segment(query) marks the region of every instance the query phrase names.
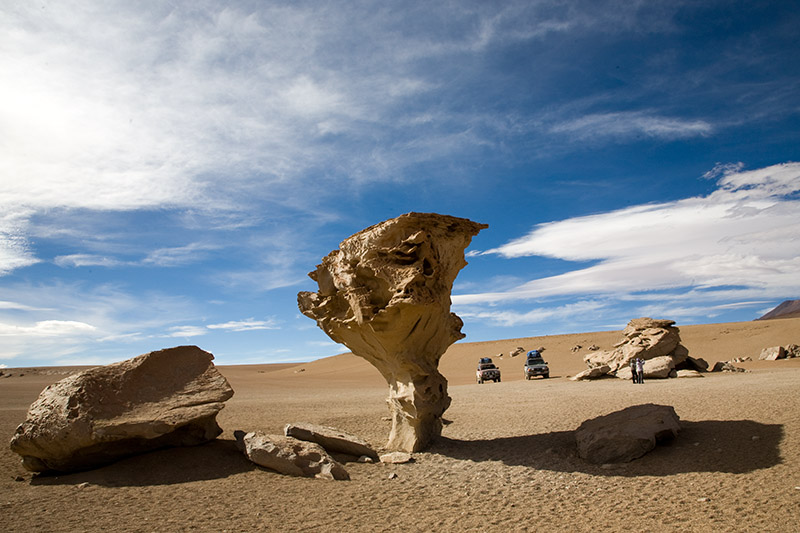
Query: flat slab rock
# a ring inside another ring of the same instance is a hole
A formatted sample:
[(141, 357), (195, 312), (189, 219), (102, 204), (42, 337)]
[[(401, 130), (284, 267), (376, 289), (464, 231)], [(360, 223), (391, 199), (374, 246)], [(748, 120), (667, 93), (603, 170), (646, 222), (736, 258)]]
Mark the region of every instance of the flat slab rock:
[(38, 472), (65, 472), (89, 469), (132, 455), (170, 446), (198, 445), (214, 439), (222, 432), (216, 421), (216, 416), (233, 393), (232, 388), (212, 363), (213, 355), (195, 346), (180, 346), (138, 356), (128, 360), (74, 374), (47, 387), (30, 407), (26, 421), (18, 427), (11, 441), (11, 450), (22, 456), (22, 464), (28, 470)]
[(394, 451), (384, 454), (380, 456), (380, 460), (382, 463), (393, 464), (402, 464), (412, 462), (414, 461), (412, 454), (405, 452)]
[(234, 431), (238, 448), (254, 463), (286, 475), (301, 477), (310, 477), (335, 480), (350, 480), (349, 474), (344, 467), (329, 455), (322, 446), (313, 442), (304, 441), (281, 435), (270, 435), (259, 432)]
[(597, 367), (587, 369), (581, 372), (570, 378), (573, 381), (578, 381), (598, 379), (607, 376), (611, 370), (610, 366), (606, 365), (602, 365)]
[(330, 453), (340, 453), (359, 457), (366, 456), (376, 460), (378, 456), (377, 452), (365, 441), (356, 436), (341, 431), (337, 429), (308, 423), (301, 422), (285, 425), (284, 432), (286, 436), (319, 444)]
[(599, 464), (629, 462), (646, 454), (658, 444), (676, 438), (680, 430), (680, 420), (673, 407), (653, 404), (644, 404), (631, 407), (583, 422), (575, 432), (579, 456), (588, 462)]

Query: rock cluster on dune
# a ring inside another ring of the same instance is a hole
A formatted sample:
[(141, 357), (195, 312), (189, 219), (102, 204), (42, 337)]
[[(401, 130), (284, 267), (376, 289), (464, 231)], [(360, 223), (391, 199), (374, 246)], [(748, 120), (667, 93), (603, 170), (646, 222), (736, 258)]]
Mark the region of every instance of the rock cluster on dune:
[(68, 377), (47, 387), (29, 409), (27, 420), (18, 427), (11, 443), (11, 449), (22, 456), (24, 468), (33, 471), (71, 471), (92, 468), (126, 456), (169, 446), (197, 445), (214, 439), (222, 432), (215, 418), (234, 391), (212, 363), (213, 355), (195, 346), (183, 346), (149, 353), (121, 362), (91, 369)]
[(441, 416), (450, 404), (446, 379), (438, 372), (438, 363), (446, 348), (465, 336), (461, 333), (462, 321), (450, 311), (450, 295), (455, 277), (466, 264), (464, 253), (473, 236), (488, 226), (465, 219), (435, 214), (410, 213), (370, 227), (342, 241), (309, 276), (318, 283), (318, 292), (302, 292), (298, 294), (298, 304), (302, 313), (311, 318), (335, 341), (346, 345), (354, 354), (364, 358), (377, 368), (389, 384), (389, 404), (393, 423), (387, 446), (389, 450), (414, 451), (422, 449), (442, 431)]
[(790, 344), (786, 346), (774, 346), (763, 349), (758, 358), (760, 360), (776, 360), (780, 359), (800, 357), (800, 346), (794, 344)]
[(586, 356), (584, 360), (589, 368), (573, 377), (573, 380), (595, 379), (607, 375), (612, 375), (624, 379), (631, 379), (630, 361), (637, 359), (644, 359), (644, 378), (661, 378), (676, 377), (679, 369), (706, 371), (709, 365), (703, 360), (690, 357), (688, 351), (681, 343), (679, 329), (672, 320), (645, 318), (632, 319), (623, 331), (623, 337), (611, 350), (595, 351)]

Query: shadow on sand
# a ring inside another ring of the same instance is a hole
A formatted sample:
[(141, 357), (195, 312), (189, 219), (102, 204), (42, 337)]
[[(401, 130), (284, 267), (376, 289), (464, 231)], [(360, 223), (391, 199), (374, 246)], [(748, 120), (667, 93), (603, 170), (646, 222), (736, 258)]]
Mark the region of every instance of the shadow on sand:
[(783, 426), (746, 420), (734, 421), (682, 421), (680, 435), (671, 443), (660, 445), (644, 456), (629, 463), (605, 466), (588, 463), (579, 457), (573, 431), (554, 432), (534, 435), (468, 441), (441, 437), (427, 452), (462, 460), (481, 461), (500, 461), (509, 466), (522, 466), (543, 470), (584, 473), (613, 476), (670, 475), (694, 472), (744, 473), (769, 468), (781, 463), (779, 444), (783, 436)]
[[(578, 457), (573, 431), (564, 431), (533, 435), (469, 441), (441, 437), (426, 452), (460, 460), (481, 461), (500, 461), (507, 465), (562, 472), (582, 472), (596, 475), (617, 476), (670, 475), (693, 472), (745, 473), (781, 464), (779, 445), (783, 435), (783, 427), (745, 420), (737, 421), (716, 421), (682, 422), (681, 434), (670, 444), (657, 446), (654, 450), (633, 462), (605, 467), (586, 462)], [(216, 440), (200, 446), (164, 449), (125, 459), (97, 469), (67, 474), (34, 476), (31, 485), (77, 485), (85, 482), (106, 487), (170, 485), (205, 480), (220, 479), (261, 468), (248, 460), (237, 448), (234, 440)]]
[(226, 478), (232, 475), (260, 468), (247, 459), (242, 452), (237, 449), (235, 441), (218, 439), (199, 446), (170, 448), (158, 450), (124, 459), (96, 469), (73, 473), (52, 475), (35, 475), (31, 481), (31, 485), (75, 485), (86, 482), (95, 485), (110, 487), (167, 485)]

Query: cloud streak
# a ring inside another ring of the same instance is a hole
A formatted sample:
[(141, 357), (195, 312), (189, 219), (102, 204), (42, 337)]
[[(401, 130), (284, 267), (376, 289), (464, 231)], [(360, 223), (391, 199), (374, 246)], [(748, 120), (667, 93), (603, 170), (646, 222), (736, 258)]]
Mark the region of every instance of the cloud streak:
[(643, 111), (590, 114), (559, 123), (551, 127), (551, 132), (568, 135), (582, 141), (591, 140), (602, 140), (606, 138), (625, 140), (632, 137), (643, 136), (668, 140), (707, 136), (713, 133), (714, 127), (704, 120), (691, 120), (661, 116)]
[(607, 213), (542, 224), (527, 235), (484, 253), (510, 258), (541, 256), (577, 262), (597, 262), (591, 266), (574, 270), (558, 275), (529, 281), (506, 291), (456, 295), (453, 302), (463, 305), (467, 304), (521, 300), (568, 295), (619, 294), (684, 288), (717, 289), (731, 286), (748, 288), (753, 292), (781, 292), (785, 295), (800, 293), (800, 281), (796, 274), (800, 269), (800, 227), (797, 223), (797, 214), (800, 210), (800, 163), (787, 163), (746, 172), (736, 171), (719, 178), (718, 189), (709, 195), (666, 203), (636, 206)]

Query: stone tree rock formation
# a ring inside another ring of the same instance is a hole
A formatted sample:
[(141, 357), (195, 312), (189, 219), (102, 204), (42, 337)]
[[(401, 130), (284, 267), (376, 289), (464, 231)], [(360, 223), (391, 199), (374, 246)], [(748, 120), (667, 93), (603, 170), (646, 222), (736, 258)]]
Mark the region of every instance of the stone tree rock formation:
[(212, 363), (213, 355), (195, 346), (182, 346), (141, 355), (125, 361), (91, 369), (68, 377), (47, 387), (30, 407), (26, 421), (18, 427), (11, 441), (11, 450), (22, 456), (25, 469), (40, 472), (65, 472), (93, 468), (123, 457), (169, 446), (198, 445), (214, 439), (222, 432), (215, 418), (234, 391)]
[(313, 319), (335, 341), (346, 345), (354, 354), (364, 358), (379, 370), (389, 384), (389, 404), (393, 423), (386, 449), (411, 452), (420, 450), (441, 433), (441, 416), (450, 404), (446, 380), (438, 371), (439, 358), (452, 343), (464, 337), (460, 330), (463, 324), (459, 317), (450, 312), (452, 283), (466, 263), (463, 252), (477, 233), (488, 226), (465, 219), (436, 214), (409, 213), (365, 229), (341, 242), (339, 249), (332, 252), (309, 275), (319, 286), (319, 291), (298, 293), (298, 305), (303, 314)]

